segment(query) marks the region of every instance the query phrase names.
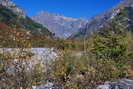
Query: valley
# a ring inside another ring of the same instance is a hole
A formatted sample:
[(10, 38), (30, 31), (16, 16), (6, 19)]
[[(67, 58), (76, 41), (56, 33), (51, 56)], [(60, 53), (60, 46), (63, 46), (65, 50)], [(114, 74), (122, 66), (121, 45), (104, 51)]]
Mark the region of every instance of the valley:
[(133, 76), (133, 70), (132, 66), (133, 62), (133, 0), (124, 0), (119, 2), (119, 3), (108, 10), (89, 19), (69, 17), (62, 15), (53, 13), (46, 11), (40, 11), (33, 16), (28, 17), (22, 8), (14, 3), (14, 1), (8, 0), (0, 0), (0, 89), (113, 89), (109, 86), (117, 87), (117, 89), (121, 89), (118, 85), (122, 86), (122, 89), (128, 88), (133, 89), (133, 86), (123, 86), (123, 81), (129, 84), (126, 80), (130, 80), (131, 85), (133, 85), (132, 80)]

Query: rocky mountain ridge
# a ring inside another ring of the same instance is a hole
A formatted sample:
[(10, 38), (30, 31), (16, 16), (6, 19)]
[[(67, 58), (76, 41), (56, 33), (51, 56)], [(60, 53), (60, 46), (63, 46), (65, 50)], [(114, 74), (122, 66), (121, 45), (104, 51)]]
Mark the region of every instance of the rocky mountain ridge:
[(10, 0), (0, 0), (0, 5), (12, 10), (12, 11), (21, 17), (25, 18), (26, 17), (23, 9), (19, 7), (14, 3)]
[(65, 38), (65, 39), (72, 35), (73, 34), (78, 32), (79, 30), (79, 28), (81, 28), (86, 25), (87, 22), (88, 24), (88, 20), (82, 18), (78, 18), (66, 17), (62, 15), (57, 14), (53, 14), (46, 11), (41, 11), (43, 12), (40, 12), (34, 16), (33, 17), (32, 19), (37, 22), (48, 28), (51, 32), (55, 33), (55, 36), (61, 38)]
[(103, 13), (100, 14), (91, 18), (91, 19), (87, 25), (85, 27), (81, 28), (79, 32), (75, 34), (70, 36), (69, 39), (78, 40), (87, 39), (92, 33), (101, 28), (106, 24), (112, 19), (116, 17), (119, 13), (121, 8), (129, 7), (133, 7), (133, 0), (122, 0), (120, 3), (108, 10)]

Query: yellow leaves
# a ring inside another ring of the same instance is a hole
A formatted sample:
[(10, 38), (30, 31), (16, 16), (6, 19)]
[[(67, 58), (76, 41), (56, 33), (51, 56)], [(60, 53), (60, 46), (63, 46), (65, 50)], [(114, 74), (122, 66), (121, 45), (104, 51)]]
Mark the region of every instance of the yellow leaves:
[[(14, 48), (16, 49), (12, 49), (8, 50), (9, 49), (4, 50), (4, 54), (3, 51), (3, 49), (0, 55), (2, 60), (0, 60), (0, 77), (2, 77), (6, 78), (7, 82), (9, 82), (6, 86), (6, 87), (10, 86), (11, 89), (30, 89), (29, 87), (33, 86), (32, 85), (32, 82), (35, 82), (33, 83), (34, 85), (41, 84), (44, 78), (44, 70), (45, 72), (44, 66), (42, 66), (43, 61), (42, 60), (40, 61), (36, 60), (36, 62), (32, 60), (26, 60), (32, 57), (33, 55), (30, 49), (26, 50), (28, 49)], [(10, 74), (8, 74), (7, 69), (11, 69), (12, 72), (12, 70), (16, 72), (14, 72)], [(17, 81), (23, 85), (21, 86), (20, 85), (16, 85), (16, 81)], [(0, 81), (0, 85), (4, 85), (3, 81)], [(21, 87), (24, 86), (28, 88), (25, 88)], [(7, 65), (7, 63), (8, 59), (10, 62), (9, 61)], [(3, 87), (6, 89), (9, 89), (7, 88)], [(34, 64), (29, 64), (32, 63)], [(39, 64), (36, 64), (37, 63)]]
[(60, 51), (59, 54), (62, 58), (63, 57), (65, 53), (64, 51)]
[(27, 88), (25, 89), (29, 89), (31, 88)]
[(63, 71), (59, 74), (64, 75), (65, 75), (65, 72)]
[(31, 58), (28, 56), (21, 56), (17, 59), (21, 60), (25, 60)]
[(32, 48), (32, 46), (33, 45), (29, 44), (28, 43), (27, 48)]
[[(18, 89), (25, 89), (21, 87), (19, 88)], [(16, 89), (17, 88), (10, 88), (12, 89)], [(29, 87), (28, 89), (30, 89)], [(27, 89), (27, 88), (26, 87), (26, 89)]]
[(13, 57), (17, 55), (17, 53), (18, 55), (17, 50), (11, 50), (10, 55)]
[[(20, 89), (24, 89), (23, 87), (19, 87), (21, 88), (17, 88)], [(30, 89), (32, 88), (24, 88), (26, 89)], [(17, 89), (15, 88), (10, 88), (13, 89)]]
[(34, 81), (32, 84), (32, 86), (36, 86), (38, 84)]

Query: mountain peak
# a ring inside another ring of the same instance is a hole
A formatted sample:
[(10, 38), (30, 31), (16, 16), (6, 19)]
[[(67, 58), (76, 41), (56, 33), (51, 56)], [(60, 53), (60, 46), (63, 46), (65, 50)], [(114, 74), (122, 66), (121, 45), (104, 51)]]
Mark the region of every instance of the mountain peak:
[(0, 6), (3, 6), (9, 9), (10, 9), (19, 16), (25, 18), (25, 14), (22, 8), (19, 7), (14, 3), (10, 0), (0, 0)]
[(41, 16), (43, 15), (48, 16), (62, 16), (59, 14), (51, 13), (45, 10), (46, 11), (42, 11), (36, 14)]
[(57, 37), (64, 38), (68, 38), (68, 37), (76, 32), (78, 32), (78, 31), (82, 26), (87, 25), (85, 24), (89, 21), (88, 20), (80, 18), (77, 18), (67, 17), (60, 14), (50, 13), (47, 11), (42, 11), (37, 14), (38, 15), (33, 16), (33, 20), (34, 20), (39, 23), (44, 25), (46, 27), (52, 32), (55, 33), (56, 38)]
[(133, 0), (123, 0), (115, 7), (120, 8), (129, 7), (133, 7)]

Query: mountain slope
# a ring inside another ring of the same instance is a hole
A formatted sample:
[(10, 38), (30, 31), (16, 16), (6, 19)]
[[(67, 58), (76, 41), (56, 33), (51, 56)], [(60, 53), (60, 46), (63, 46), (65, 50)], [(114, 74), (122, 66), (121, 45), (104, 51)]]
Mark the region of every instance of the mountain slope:
[[(92, 32), (94, 32), (99, 29), (103, 27), (104, 25), (108, 23), (108, 21), (109, 21), (114, 18), (119, 14), (121, 8), (130, 7), (132, 7), (133, 5), (133, 0), (124, 0), (122, 1), (118, 4), (112, 8), (107, 11), (103, 13), (98, 15), (91, 18), (91, 22), (90, 20), (88, 24), (87, 22), (87, 25), (81, 29), (80, 30), (79, 32), (75, 34), (70, 36), (69, 39), (77, 40), (82, 39), (86, 39), (90, 36)], [(132, 12), (130, 11), (129, 11), (127, 12)]]
[[(6, 0), (4, 0), (4, 3), (3, 1), (2, 3), (3, 0), (1, 2), (0, 0), (0, 24), (4, 24), (7, 25), (12, 28), (16, 28), (17, 31), (20, 31), (29, 33), (30, 35), (37, 36), (47, 36), (52, 37), (53, 35), (48, 29), (42, 26), (42, 25), (35, 22), (28, 17), (23, 14), (22, 15), (23, 11), (22, 9), (17, 9), (20, 7), (18, 7), (12, 3), (10, 3), (10, 1)], [(11, 4), (9, 5), (8, 5), (9, 3)], [(5, 3), (5, 1), (7, 2)]]
[(47, 27), (51, 32), (55, 33), (55, 36), (58, 37), (62, 38), (66, 38), (73, 34), (78, 32), (81, 27), (85, 26), (88, 21), (84, 19), (80, 18), (73, 18), (62, 16), (63, 15), (52, 14), (48, 12), (44, 11), (41, 12), (37, 14), (38, 15), (33, 16), (33, 20), (41, 24), (43, 24), (43, 26)]

